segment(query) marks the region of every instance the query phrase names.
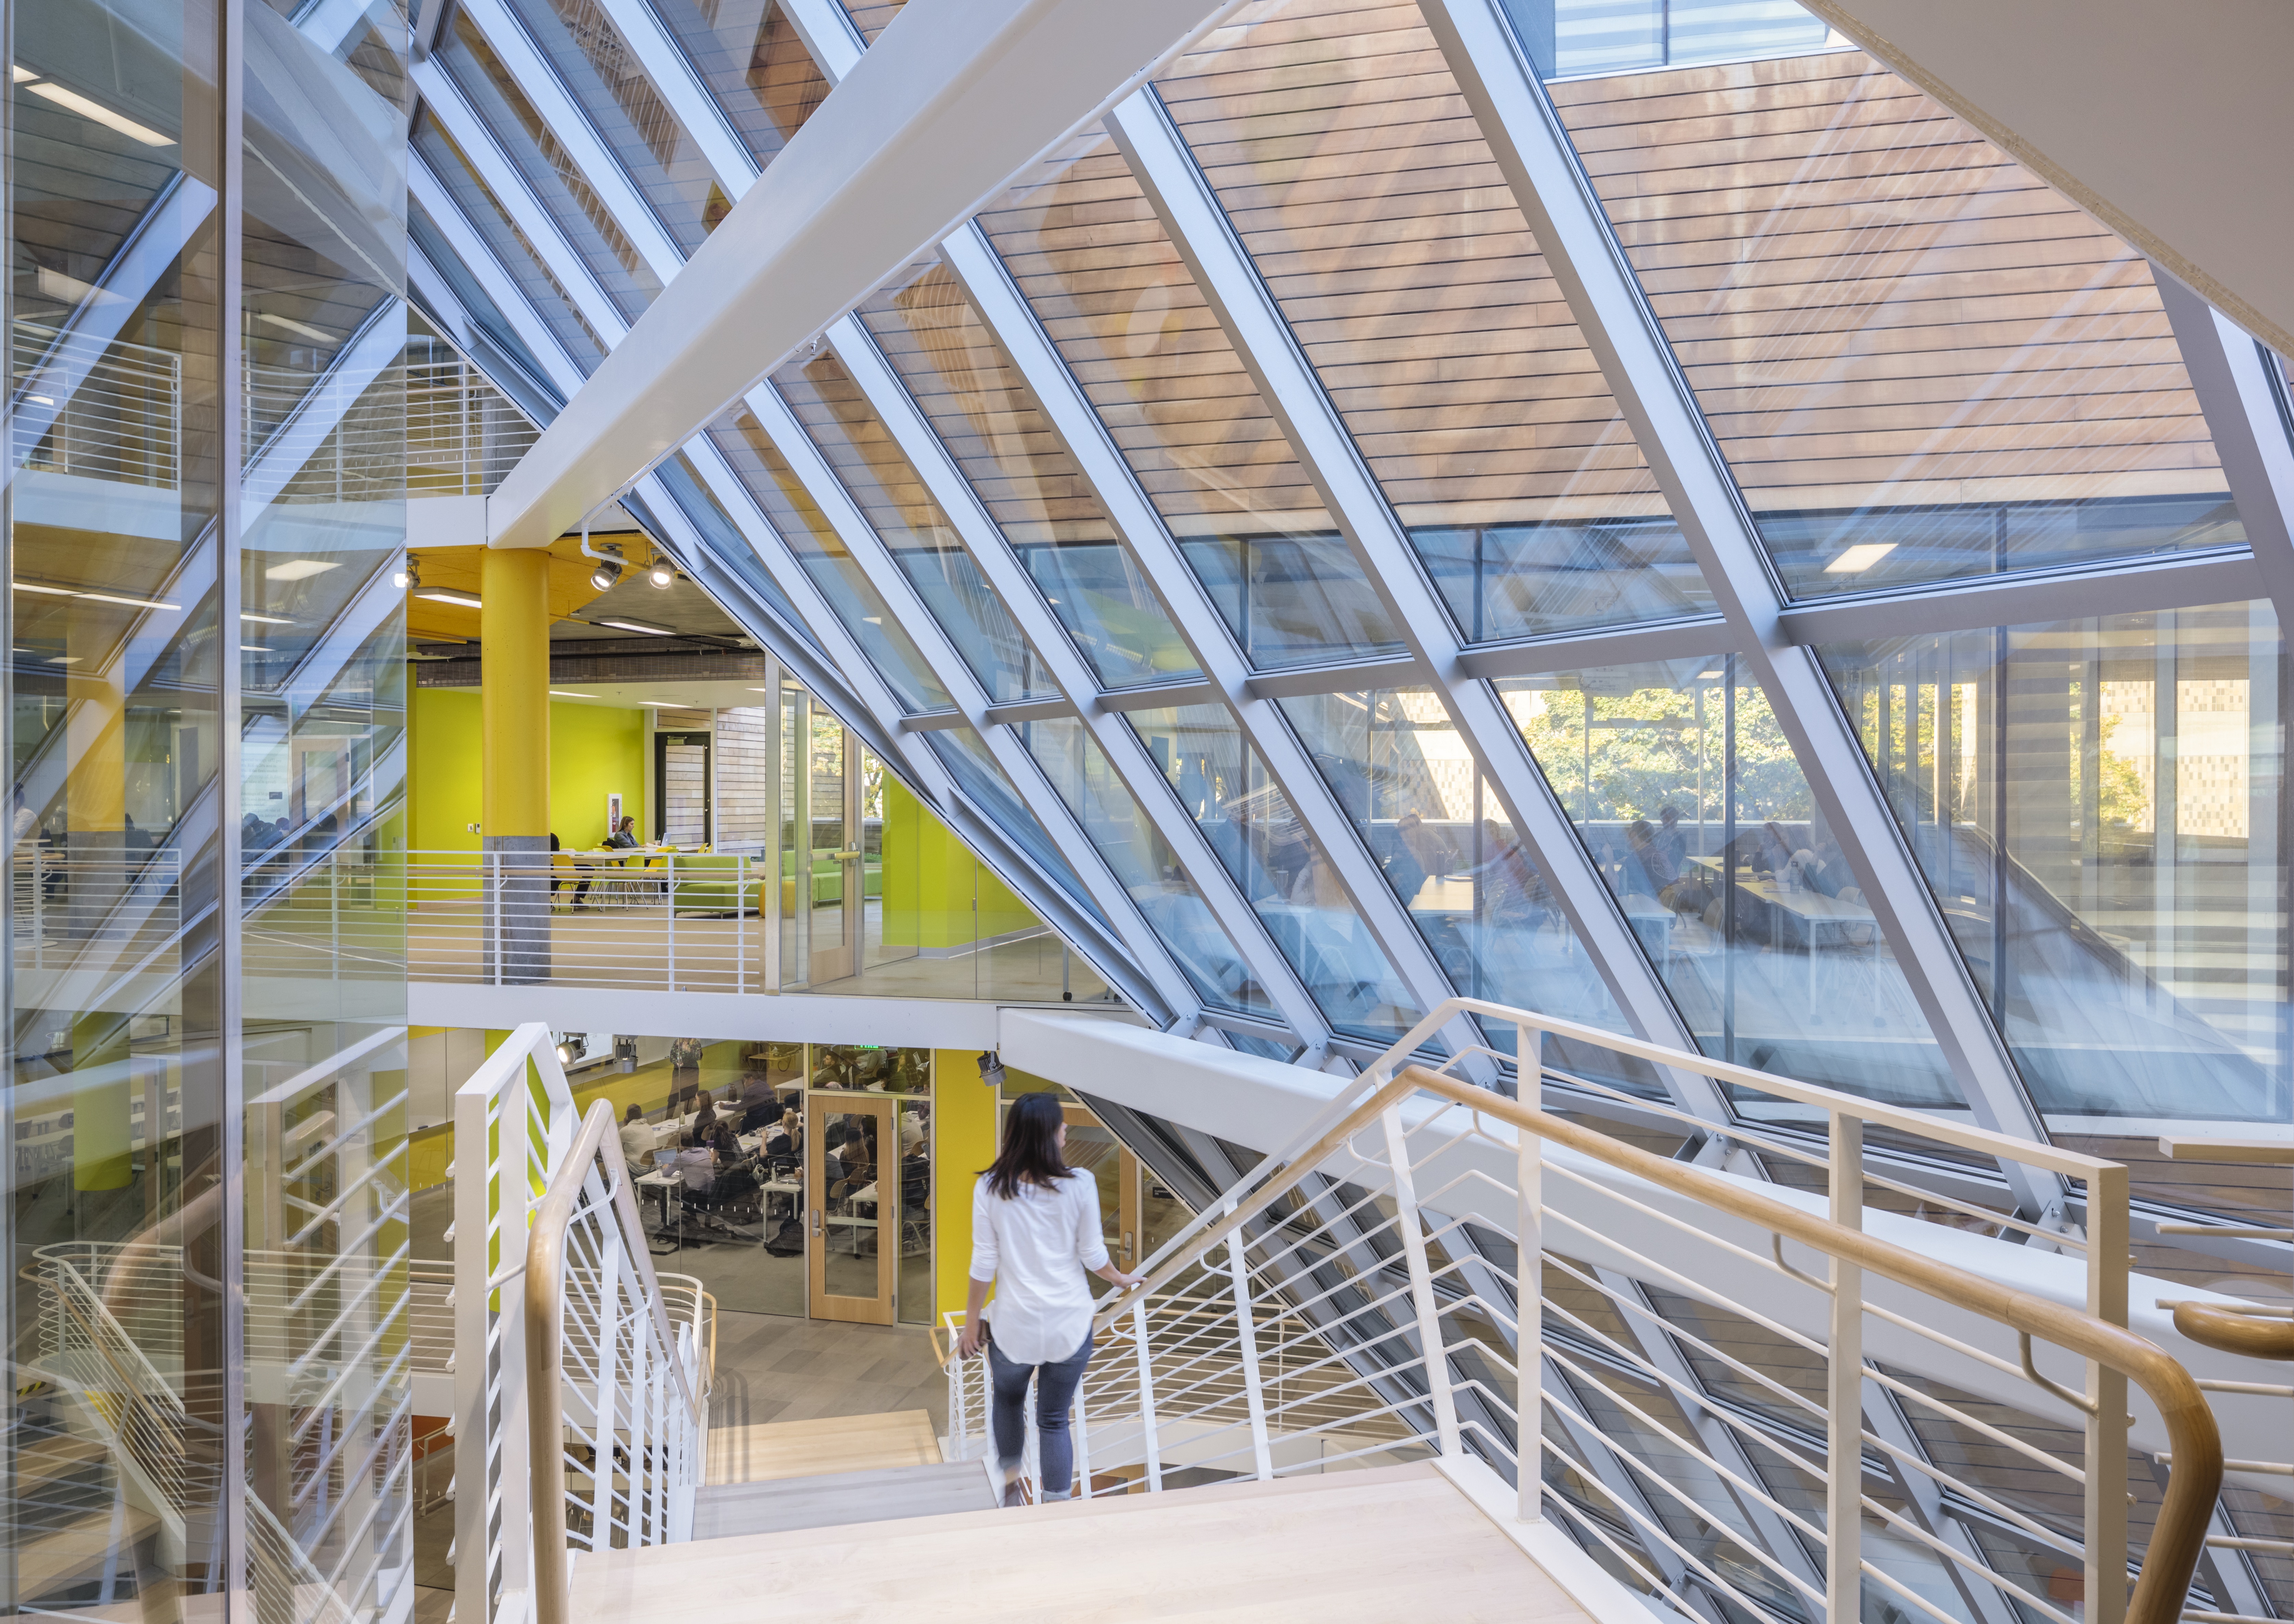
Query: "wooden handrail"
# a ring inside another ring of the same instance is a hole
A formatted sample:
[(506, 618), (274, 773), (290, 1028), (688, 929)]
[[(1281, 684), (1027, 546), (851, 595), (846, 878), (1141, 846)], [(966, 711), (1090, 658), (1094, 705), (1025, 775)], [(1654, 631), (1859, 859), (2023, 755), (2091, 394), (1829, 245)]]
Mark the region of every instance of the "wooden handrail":
[[(1303, 1181), (1387, 1111), (1416, 1092), (1431, 1093), (1768, 1230), (2064, 1349), (2126, 1376), (2157, 1405), (2169, 1437), (2172, 1470), (2125, 1624), (2177, 1624), (2221, 1485), (2225, 1457), (2214, 1416), (2196, 1382), (2178, 1361), (2145, 1338), (2081, 1310), (2005, 1286), (1750, 1190), (1695, 1165), (1663, 1157), (1589, 1127), (1423, 1067), (1411, 1066), (1378, 1088), (1224, 1216), (1207, 1226), (1154, 1269), (1138, 1289), (1158, 1291)], [(1094, 1331), (1129, 1310), (1130, 1295), (1124, 1293), (1094, 1315)]]
[[(566, 1549), (562, 1342), (564, 1246), (582, 1185), (592, 1171), (602, 1171), (609, 1184), (614, 1217), (639, 1276), (640, 1287), (663, 1346), (674, 1351), (676, 1344), (618, 1141), (618, 1126), (610, 1100), (593, 1102), (557, 1176), (533, 1212), (525, 1280), (527, 1401), (534, 1552), (532, 1573), (537, 1624), (565, 1624), (571, 1615)], [(670, 1360), (679, 1401), (697, 1422), (702, 1404), (676, 1360)]]

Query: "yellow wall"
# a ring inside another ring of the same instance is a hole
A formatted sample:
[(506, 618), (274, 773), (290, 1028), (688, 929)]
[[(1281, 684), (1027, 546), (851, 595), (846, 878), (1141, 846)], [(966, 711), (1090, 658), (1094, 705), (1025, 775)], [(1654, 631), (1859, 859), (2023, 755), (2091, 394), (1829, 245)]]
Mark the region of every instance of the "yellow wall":
[(933, 1158), (935, 1188), (935, 1323), (942, 1312), (962, 1311), (965, 1302), (972, 1244), (972, 1191), (978, 1174), (995, 1158), (997, 1130), (997, 1092), (980, 1082), (974, 1052), (936, 1050), (933, 1055)]
[[(624, 810), (645, 831), (647, 767), (643, 711), (553, 702), (550, 709), (549, 794), (553, 828), (569, 850), (593, 847), (604, 838), (605, 793), (618, 789), (624, 796)], [(409, 843), (416, 850), (477, 850), (481, 840), (467, 825), (481, 820), (481, 706), (477, 690), (413, 687), (410, 714)]]
[(888, 777), (884, 786), (883, 890), (884, 944), (931, 949), (964, 946), (975, 939), (974, 889), (978, 901), (977, 937), (991, 938), (1033, 927), (1037, 922), (1027, 905), (898, 782)]

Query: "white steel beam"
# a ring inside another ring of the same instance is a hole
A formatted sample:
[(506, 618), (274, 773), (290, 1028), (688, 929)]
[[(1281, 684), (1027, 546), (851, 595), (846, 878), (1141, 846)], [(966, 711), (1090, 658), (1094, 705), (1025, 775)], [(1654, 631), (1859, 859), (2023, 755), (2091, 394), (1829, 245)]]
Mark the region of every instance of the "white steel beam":
[(2246, 332), (2156, 264), (2152, 272), (2249, 544), (2260, 583), (2275, 605), (2282, 628), (2294, 622), (2294, 444), (2281, 404), (2280, 382), (2270, 376), (2276, 364)]
[(794, 349), (998, 192), (1010, 177), (1069, 131), (1089, 121), (1221, 16), (1233, 0), (1137, 0), (1112, 8), (1096, 0), (977, 0), (907, 7), (741, 200), (637, 325), (641, 341), (617, 348), (488, 500), (491, 544), (541, 547), (689, 437)]
[[(1813, 652), (1794, 645), (1786, 628), (1785, 595), (1769, 568), (1749, 515), (1565, 131), (1493, 0), (1420, 0), (1422, 11), (1663, 492), (1777, 720), (1977, 1122), (1997, 1132), (2044, 1140), (2042, 1123)], [(2002, 1165), (2028, 1216), (2060, 1213), (2064, 1200), (2061, 1181)]]
[[(1517, 727), (1493, 691), (1462, 665), (1463, 648), (1409, 541), (1158, 98), (1143, 91), (1108, 116), (1107, 126), (1354, 554), (1412, 653), (1412, 662), (1370, 667), (1366, 686), (1395, 683), (1428, 685), (1491, 784), (1633, 1034), (1686, 1050), (1696, 1044), (1564, 811), (1532, 760)], [(1366, 850), (1364, 863), (1347, 873), (1358, 909), (1394, 908), (1414, 937), (1415, 927)], [(1678, 1104), (1716, 1124), (1728, 1116), (1710, 1080), (1683, 1074), (1666, 1078)], [(1288, 684), (1261, 677), (1247, 685), (1255, 696), (1281, 693)], [(1350, 824), (1322, 837), (1359, 849), (1362, 843)]]
[[(1126, 889), (1100, 857), (1068, 807), (1040, 778), (1040, 771), (1010, 732), (988, 717), (988, 696), (952, 639), (844, 487), (777, 389), (769, 380), (750, 390), (744, 402), (890, 612), (918, 650), (1012, 786), (1036, 816), (1171, 1013), (1192, 1013), (1200, 1001)], [(929, 751), (929, 744), (919, 739), (914, 748)]]
[[(1321, 1050), (1329, 1039), (1329, 1026), (1196, 824), (1168, 792), (1167, 781), (1121, 715), (1098, 709), (1096, 678), (948, 453), (860, 321), (848, 315), (829, 330), (839, 358), (956, 529), (959, 540), (1064, 696), (1058, 710), (1079, 719), (1113, 768), (1125, 789), (1180, 860), (1198, 891), (1282, 1018), (1311, 1049)], [(988, 712), (994, 720), (1022, 720), (1010, 713), (1027, 707), (997, 706)], [(970, 240), (970, 227), (956, 236)]]

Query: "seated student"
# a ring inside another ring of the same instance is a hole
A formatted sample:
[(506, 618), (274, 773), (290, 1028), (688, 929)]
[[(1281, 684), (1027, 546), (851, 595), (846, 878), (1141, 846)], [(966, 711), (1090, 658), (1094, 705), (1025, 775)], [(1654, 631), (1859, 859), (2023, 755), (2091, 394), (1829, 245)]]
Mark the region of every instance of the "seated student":
[(716, 1158), (714, 1149), (705, 1141), (690, 1132), (682, 1136), (681, 1148), (677, 1158), (677, 1166), (689, 1197), (696, 1193), (705, 1195), (713, 1186), (716, 1175)]
[(657, 1144), (657, 1134), (652, 1125), (645, 1121), (642, 1107), (633, 1101), (628, 1108), (619, 1134), (626, 1163), (634, 1176), (647, 1170)]

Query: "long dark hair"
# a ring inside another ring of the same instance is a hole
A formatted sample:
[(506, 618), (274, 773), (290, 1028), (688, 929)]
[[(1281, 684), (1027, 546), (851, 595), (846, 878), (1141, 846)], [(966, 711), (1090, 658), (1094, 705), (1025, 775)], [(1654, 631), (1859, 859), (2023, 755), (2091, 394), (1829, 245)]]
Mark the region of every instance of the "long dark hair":
[(989, 1168), (982, 1171), (994, 1195), (1005, 1200), (1016, 1198), (1022, 1181), (1048, 1187), (1070, 1174), (1056, 1141), (1065, 1117), (1059, 1100), (1048, 1092), (1022, 1094), (1007, 1110), (1001, 1151)]

